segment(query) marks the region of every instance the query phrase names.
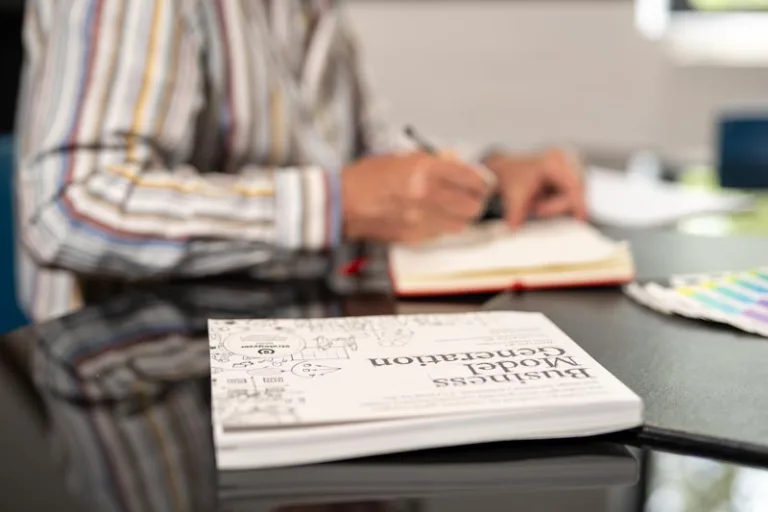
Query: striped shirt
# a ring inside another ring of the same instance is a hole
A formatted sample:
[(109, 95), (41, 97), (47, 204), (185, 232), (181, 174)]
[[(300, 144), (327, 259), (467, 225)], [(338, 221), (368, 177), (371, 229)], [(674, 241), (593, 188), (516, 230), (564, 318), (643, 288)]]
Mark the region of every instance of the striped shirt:
[(185, 278), (256, 269), (258, 274), (275, 275), (290, 262), (290, 272), (326, 275), (341, 240), (339, 169), (359, 154), (389, 151), (395, 147), (370, 98), (353, 35), (339, 2), (316, 0), (28, 0), (24, 31), (25, 57), (17, 133), (17, 203), (19, 283), (20, 299), (30, 317), (39, 322), (81, 307), (85, 282), (110, 278), (120, 283), (150, 279)]

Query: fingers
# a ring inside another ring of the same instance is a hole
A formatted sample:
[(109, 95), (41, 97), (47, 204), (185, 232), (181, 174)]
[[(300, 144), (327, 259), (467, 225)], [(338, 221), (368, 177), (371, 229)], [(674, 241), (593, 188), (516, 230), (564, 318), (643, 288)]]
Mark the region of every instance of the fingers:
[(366, 157), (351, 163), (342, 170), (342, 212), (344, 236), (349, 240), (368, 240), (380, 242), (419, 242), (442, 235), (460, 232), (471, 222), (482, 214), (491, 187), (476, 169), (452, 156), (439, 156), (422, 153), (413, 153), (405, 155), (392, 154)]
[(505, 179), (502, 188), (501, 193), (505, 208), (505, 219), (510, 228), (514, 229), (519, 227), (526, 221), (528, 214), (535, 199), (542, 187), (542, 181), (540, 173), (528, 172), (518, 172), (513, 179)]
[(537, 210), (543, 208), (542, 215), (547, 216), (560, 215), (570, 213), (576, 217), (583, 220), (587, 218), (587, 209), (584, 194), (580, 165), (576, 157), (564, 150), (550, 150), (545, 156), (542, 165), (546, 174), (546, 183), (556, 191), (555, 197), (537, 205)]
[(536, 158), (526, 160), (519, 160), (514, 163), (515, 168), (507, 170), (502, 189), (506, 212), (506, 219), (511, 228), (516, 228), (522, 225), (530, 214), (538, 217), (547, 218), (571, 214), (578, 219), (586, 220), (587, 214), (582, 182), (577, 161), (569, 154), (562, 150), (551, 150)]
[[(458, 214), (453, 210), (447, 209), (429, 202), (414, 202), (410, 201), (394, 205), (397, 209), (389, 215), (389, 220), (376, 228), (392, 241), (412, 244), (424, 242), (441, 236), (460, 233), (468, 227), (474, 217), (467, 214), (463, 216)], [(476, 207), (468, 206), (472, 209)]]
[(370, 240), (378, 242), (390, 242), (410, 244), (419, 244), (444, 235), (460, 233), (466, 228), (467, 223), (449, 219), (444, 216), (429, 214), (427, 210), (411, 209), (403, 209), (400, 216), (391, 218), (386, 221), (371, 222), (369, 226), (363, 226), (359, 228), (376, 235)]
[(433, 156), (423, 164), (424, 171), (430, 181), (441, 183), (454, 187), (476, 196), (485, 197), (490, 193), (490, 186), (487, 180), (483, 176), (481, 170), (477, 169), (470, 165), (453, 158), (442, 158)]
[(570, 214), (582, 220), (587, 219), (587, 211), (578, 160), (568, 152), (558, 149), (548, 151), (533, 158), (508, 159), (500, 164), (501, 187), (507, 222), (512, 229), (522, 225), (531, 214), (537, 217), (553, 217)]
[(464, 193), (462, 190), (445, 184), (438, 183), (434, 186), (432, 191), (428, 193), (423, 206), (428, 209), (452, 219), (466, 222), (475, 220), (481, 216), (485, 208), (485, 197), (476, 196)]
[(480, 174), (469, 165), (430, 156), (419, 163), (418, 171), (412, 174), (403, 203), (399, 207), (403, 209), (405, 216), (421, 216), (419, 221), (455, 227), (456, 223), (464, 224), (478, 218), (484, 210), (486, 201), (490, 192), (490, 187)]
[(412, 205), (403, 209), (400, 221), (400, 231), (396, 237), (404, 242), (415, 243), (424, 241), (448, 234), (456, 234), (461, 232), (469, 225), (469, 221), (450, 214), (446, 214), (444, 210), (435, 209), (418, 205)]
[(545, 218), (557, 217), (571, 213), (573, 208), (572, 199), (566, 195), (554, 195), (556, 196), (551, 196), (537, 202), (533, 208), (533, 212), (536, 217)]
[(379, 239), (403, 243), (418, 243), (444, 235), (461, 232), (473, 221), (481, 216), (492, 188), (476, 168), (452, 156), (440, 156), (416, 153), (410, 156), (399, 169), (393, 168), (390, 175), (393, 193), (386, 205), (381, 203), (376, 226), (361, 226), (362, 231), (373, 233)]

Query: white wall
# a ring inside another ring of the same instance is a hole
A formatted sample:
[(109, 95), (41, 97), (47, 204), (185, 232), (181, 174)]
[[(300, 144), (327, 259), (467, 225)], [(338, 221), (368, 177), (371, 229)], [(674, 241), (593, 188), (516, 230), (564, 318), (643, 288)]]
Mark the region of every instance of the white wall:
[(557, 140), (606, 149), (656, 148), (677, 154), (706, 152), (713, 133), (713, 122), (721, 106), (729, 102), (768, 100), (768, 69), (683, 69), (671, 64), (660, 47), (642, 38), (635, 30), (631, 0), (504, 1), (500, 0), (435, 1), (359, 0), (350, 2), (352, 16), (362, 41), (380, 94), (386, 99), (392, 117), (399, 122), (410, 121), (430, 131), (452, 139), (501, 142), (526, 147)]

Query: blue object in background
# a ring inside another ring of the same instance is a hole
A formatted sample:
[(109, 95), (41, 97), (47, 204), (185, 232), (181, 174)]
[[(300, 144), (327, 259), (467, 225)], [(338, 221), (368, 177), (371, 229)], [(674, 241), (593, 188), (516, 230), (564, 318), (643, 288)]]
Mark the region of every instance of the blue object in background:
[(15, 256), (14, 219), (13, 176), (14, 165), (13, 136), (3, 134), (0, 138), (0, 172), (2, 176), (2, 181), (0, 185), (0, 295), (0, 334), (28, 324), (28, 320), (18, 306), (15, 281)]
[(768, 113), (744, 115), (731, 115), (722, 119), (719, 124), (718, 145), (718, 171), (719, 179), (721, 187), (748, 189), (768, 189)]

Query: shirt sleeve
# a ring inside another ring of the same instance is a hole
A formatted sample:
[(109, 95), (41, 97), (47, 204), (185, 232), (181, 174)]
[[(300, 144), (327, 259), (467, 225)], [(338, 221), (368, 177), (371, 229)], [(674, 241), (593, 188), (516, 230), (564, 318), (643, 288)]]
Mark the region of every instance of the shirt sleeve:
[[(129, 279), (168, 275), (191, 276), (232, 271), (306, 251), (319, 251), (334, 247), (340, 240), (340, 194), (337, 170), (314, 166), (279, 168), (244, 166), (235, 173), (211, 173), (175, 162), (179, 153), (190, 153), (204, 86), (200, 68), (202, 37), (196, 26), (194, 2), (178, 0), (78, 0), (36, 1), (29, 1), (25, 34), (25, 94), (29, 105), (19, 122), (18, 205), (21, 239), (27, 251), (40, 265), (67, 269), (78, 273), (114, 275)], [(47, 31), (41, 31), (42, 17), (52, 18)]]

